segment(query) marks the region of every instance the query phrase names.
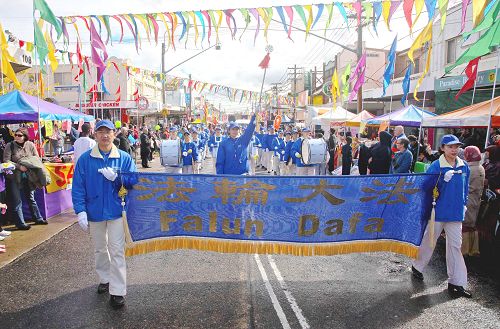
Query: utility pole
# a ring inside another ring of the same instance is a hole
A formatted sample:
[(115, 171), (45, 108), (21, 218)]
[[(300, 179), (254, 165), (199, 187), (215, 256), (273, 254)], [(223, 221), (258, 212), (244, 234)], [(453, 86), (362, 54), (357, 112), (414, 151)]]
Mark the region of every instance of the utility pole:
[(189, 89), (188, 87), (189, 93), (189, 104), (187, 104), (188, 106), (188, 119), (191, 118), (192, 108), (192, 87), (191, 74), (189, 74)]
[(296, 112), (297, 94), (297, 66), (295, 63), (294, 68), (294, 69), (293, 92), (294, 106), (293, 113), (293, 117), (294, 123), (296, 120)]

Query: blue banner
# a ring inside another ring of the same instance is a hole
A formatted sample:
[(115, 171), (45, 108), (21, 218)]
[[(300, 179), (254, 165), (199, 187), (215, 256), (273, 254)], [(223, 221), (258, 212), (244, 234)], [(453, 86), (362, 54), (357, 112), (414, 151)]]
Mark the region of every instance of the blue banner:
[(138, 182), (127, 195), (127, 214), (128, 231), (127, 256), (162, 250), (183, 249), (207, 250), (220, 252), (285, 254), (302, 255), (330, 255), (357, 252), (390, 251), (415, 257), (431, 210), (431, 191), (437, 176), (425, 174), (356, 176), (323, 176), (307, 177), (184, 175), (172, 175), (156, 173), (138, 173)]

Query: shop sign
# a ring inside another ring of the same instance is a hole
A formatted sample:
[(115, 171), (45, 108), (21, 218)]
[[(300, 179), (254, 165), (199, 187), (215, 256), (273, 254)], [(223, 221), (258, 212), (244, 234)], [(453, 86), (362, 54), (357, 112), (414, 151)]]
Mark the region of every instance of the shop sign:
[(51, 179), (51, 183), (46, 186), (47, 193), (51, 193), (66, 189), (71, 189), (74, 171), (74, 166), (71, 162), (71, 164), (57, 164), (53, 165), (51, 164), (45, 165), (50, 175)]
[[(89, 103), (82, 103), (81, 106), (82, 110), (83, 108), (88, 109), (88, 108), (95, 109), (105, 109), (126, 108), (136, 108), (137, 106), (135, 101), (122, 101), (118, 102), (110, 101), (95, 101), (97, 102)], [(79, 109), (81, 104), (77, 103), (71, 105), (71, 108), (75, 109)]]
[[(458, 90), (464, 85), (467, 80), (467, 76), (463, 75), (459, 75), (461, 76), (448, 77), (440, 79), (435, 79), (435, 84), (434, 89), (435, 91)], [(495, 79), (495, 68), (490, 70), (482, 71), (478, 73), (476, 83), (476, 87), (479, 87), (492, 85)], [(497, 75), (497, 83), (499, 83), (500, 81), (499, 77)]]

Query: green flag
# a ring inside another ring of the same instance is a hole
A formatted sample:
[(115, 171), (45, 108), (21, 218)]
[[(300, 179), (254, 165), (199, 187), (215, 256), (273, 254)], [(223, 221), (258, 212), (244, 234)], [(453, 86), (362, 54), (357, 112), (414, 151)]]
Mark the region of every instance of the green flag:
[(495, 21), (496, 21), (500, 11), (500, 1), (497, 1), (493, 8), (489, 10), (489, 12), (485, 15), (483, 19), (474, 29), (469, 32), (463, 34), (463, 38), (468, 38), (471, 34), (475, 33), (480, 32), (491, 27)]
[(351, 73), (351, 65), (350, 62), (344, 71), (341, 77), (342, 85), (342, 91), (344, 98), (348, 97), (349, 91), (349, 85), (348, 81)]
[(445, 68), (445, 73), (448, 74), (451, 70), (459, 65), (466, 63), (480, 56), (484, 56), (492, 51), (494, 47), (500, 45), (500, 20), (496, 20), (496, 21), (479, 39), (474, 45), (470, 47), (457, 59), (455, 63)]
[(40, 63), (40, 67), (43, 69), (45, 60), (47, 57), (49, 50), (48, 51), (48, 46), (39, 25), (35, 21), (34, 28), (34, 41), (36, 49)]
[(34, 0), (34, 11), (38, 10), (40, 13), (40, 17), (45, 21), (53, 25), (57, 33), (57, 39), (58, 37), (58, 40), (62, 33), (62, 27), (60, 22), (53, 13), (52, 11), (44, 0)]

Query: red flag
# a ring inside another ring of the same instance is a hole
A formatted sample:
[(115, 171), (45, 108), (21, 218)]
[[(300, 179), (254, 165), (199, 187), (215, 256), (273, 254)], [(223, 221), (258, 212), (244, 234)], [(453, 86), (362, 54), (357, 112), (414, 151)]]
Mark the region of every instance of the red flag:
[(270, 55), (271, 54), (267, 53), (263, 60), (262, 60), (258, 66), (262, 68), (263, 69), (267, 69), (269, 66), (270, 59)]
[(121, 96), (117, 96), (119, 97), (114, 101), (116, 102), (120, 102), (121, 100)]
[(480, 59), (480, 56), (470, 61), (465, 69), (465, 73), (468, 78), (468, 79), (456, 95), (455, 98), (457, 100), (461, 94), (462, 94), (473, 87), (475, 83), (477, 76), (478, 67), (478, 63)]

